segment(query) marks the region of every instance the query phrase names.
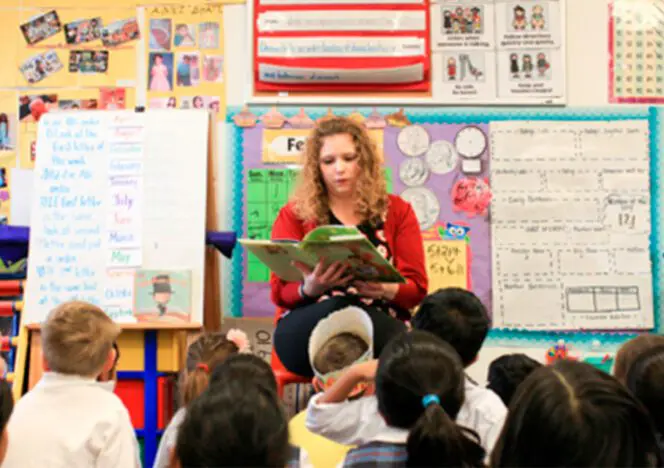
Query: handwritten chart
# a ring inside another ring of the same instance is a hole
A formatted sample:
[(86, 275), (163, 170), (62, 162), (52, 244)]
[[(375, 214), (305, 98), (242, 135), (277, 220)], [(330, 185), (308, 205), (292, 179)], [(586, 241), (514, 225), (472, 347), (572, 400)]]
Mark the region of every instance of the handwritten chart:
[(650, 222), (650, 200), (648, 124), (642, 120), (617, 122), (499, 122), (490, 124), (492, 153), (491, 182), (494, 198), (492, 204), (492, 237), (493, 259), (494, 327), (562, 330), (595, 329), (644, 329), (653, 327), (653, 308), (652, 277), (649, 248)]
[(201, 323), (204, 263), (208, 112), (198, 111), (136, 113), (132, 111), (103, 112), (50, 113), (40, 120), (33, 203), (25, 320), (28, 324), (43, 320), (52, 308), (65, 301), (77, 299), (101, 306), (115, 321), (136, 322), (134, 275), (138, 269), (191, 271), (191, 322)]
[(434, 292), (441, 288), (456, 287), (465, 289), (469, 289), (469, 266), (468, 243), (464, 240), (444, 240), (440, 241), (424, 241), (424, 248), (427, 272), (429, 280), (429, 291)]

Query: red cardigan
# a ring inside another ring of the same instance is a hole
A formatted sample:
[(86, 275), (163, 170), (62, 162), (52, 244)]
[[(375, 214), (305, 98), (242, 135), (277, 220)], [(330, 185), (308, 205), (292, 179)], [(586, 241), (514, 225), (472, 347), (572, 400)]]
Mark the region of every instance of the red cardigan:
[[(409, 309), (418, 305), (428, 292), (428, 280), (425, 265), (423, 243), (418, 221), (411, 205), (396, 195), (389, 195), (389, 204), (384, 229), (386, 240), (392, 252), (394, 265), (406, 279), (406, 283), (400, 284), (396, 295), (392, 302), (401, 308)], [(272, 239), (281, 239), (300, 240), (318, 225), (314, 222), (303, 221), (296, 216), (292, 203), (287, 203), (280, 211), (274, 223), (272, 231)], [(283, 281), (271, 273), (271, 299), (277, 306), (287, 309), (292, 309), (305, 302), (299, 291), (300, 283)]]

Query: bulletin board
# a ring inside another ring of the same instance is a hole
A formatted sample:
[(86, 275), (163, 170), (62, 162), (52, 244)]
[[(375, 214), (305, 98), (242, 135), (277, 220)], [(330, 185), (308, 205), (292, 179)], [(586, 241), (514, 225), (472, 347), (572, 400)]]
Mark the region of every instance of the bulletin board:
[[(660, 172), (660, 111), (654, 108), (628, 111), (598, 109), (530, 111), (391, 109), (332, 108), (231, 109), (228, 116), (228, 195), (232, 201), (227, 214), (229, 223), (240, 237), (268, 238), (277, 211), (286, 201), (298, 168), (292, 163), (306, 135), (303, 128), (294, 140), (290, 122), (313, 121), (331, 113), (348, 116), (381, 133), (389, 190), (412, 203), (422, 230), (432, 291), (444, 285), (466, 287), (475, 292), (491, 312), (494, 325), (489, 339), (496, 344), (523, 345), (565, 338), (568, 342), (586, 346), (598, 339), (604, 344), (618, 344), (642, 330), (661, 330), (659, 293), (661, 289)], [(226, 271), (226, 311), (235, 316), (274, 316), (275, 309), (269, 295), (268, 272), (243, 251)], [(536, 270), (550, 267), (563, 277), (571, 255), (587, 256), (578, 264), (589, 270), (571, 273), (580, 284), (558, 278), (561, 297), (551, 302), (571, 313), (557, 320), (537, 320), (538, 308), (514, 300), (506, 291), (520, 285), (549, 281)], [(556, 252), (543, 260), (539, 255), (557, 242), (553, 235), (559, 229), (579, 238), (573, 243), (580, 251)], [(565, 206), (575, 219), (548, 226), (545, 219), (553, 208)], [(594, 228), (609, 224), (612, 235), (606, 246), (590, 245)], [(549, 240), (540, 242), (525, 230), (516, 236), (509, 231), (520, 225), (519, 216)], [(582, 187), (591, 179), (597, 188), (572, 194), (561, 206), (560, 198), (570, 196), (570, 187)], [(523, 309), (517, 324), (504, 313), (520, 305)], [(603, 260), (613, 276), (602, 277)], [(586, 212), (597, 212), (597, 219), (583, 219)], [(639, 285), (626, 284), (629, 277), (639, 277)], [(636, 288), (638, 307), (632, 305)], [(633, 270), (624, 271), (625, 265), (634, 265)], [(284, 120), (274, 119), (278, 112)], [(575, 160), (584, 164), (575, 168)]]
[(365, 104), (476, 105), (480, 104), (553, 105), (566, 103), (566, 0), (526, 1), (489, 0), (472, 2), (413, 0), (350, 0), (339, 2), (324, 0), (253, 0), (248, 2), (248, 27), (252, 56), (248, 63), (249, 101), (256, 104), (271, 103), (324, 104), (351, 105), (357, 102)]

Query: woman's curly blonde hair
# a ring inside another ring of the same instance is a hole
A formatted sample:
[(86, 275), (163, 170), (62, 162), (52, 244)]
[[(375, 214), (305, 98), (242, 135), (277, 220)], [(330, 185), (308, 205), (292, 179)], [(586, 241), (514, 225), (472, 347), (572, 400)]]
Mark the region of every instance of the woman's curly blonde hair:
[(314, 221), (318, 224), (329, 224), (330, 214), (328, 192), (321, 173), (319, 160), (324, 138), (340, 134), (347, 134), (351, 136), (357, 152), (360, 172), (356, 187), (356, 211), (363, 221), (376, 225), (386, 214), (388, 202), (387, 189), (381, 160), (372, 141), (364, 127), (345, 117), (331, 117), (320, 122), (312, 131), (307, 140), (302, 156), (302, 168), (296, 188), (291, 198), (297, 216), (304, 220)]

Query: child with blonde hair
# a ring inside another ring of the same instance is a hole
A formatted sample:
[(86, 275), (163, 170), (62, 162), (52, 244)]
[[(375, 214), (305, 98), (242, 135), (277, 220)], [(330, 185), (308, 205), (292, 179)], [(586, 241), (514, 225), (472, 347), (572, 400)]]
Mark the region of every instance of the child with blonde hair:
[(249, 352), (249, 344), (247, 336), (241, 330), (233, 329), (225, 334), (221, 332), (204, 333), (191, 343), (188, 349), (184, 371), (180, 384), (182, 399), (182, 406), (174, 415), (162, 436), (153, 466), (155, 468), (167, 468), (170, 464), (170, 453), (176, 443), (178, 431), (186, 415), (187, 407), (199, 396), (203, 393), (210, 383), (210, 373), (230, 356), (239, 353)]
[(113, 367), (115, 356), (113, 344), (122, 330), (99, 307), (81, 301), (72, 301), (60, 305), (53, 310), (42, 325), (43, 364), (45, 373), (35, 387), (17, 402), (7, 430), (12, 434), (4, 467), (40, 467), (44, 466), (89, 467), (140, 467), (135, 435), (127, 409), (116, 395), (100, 386), (96, 379)]

